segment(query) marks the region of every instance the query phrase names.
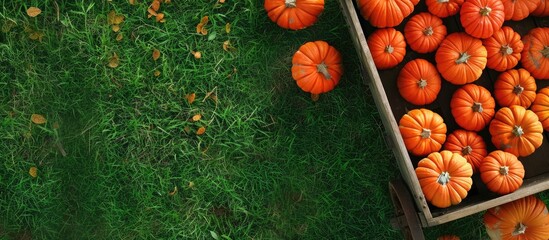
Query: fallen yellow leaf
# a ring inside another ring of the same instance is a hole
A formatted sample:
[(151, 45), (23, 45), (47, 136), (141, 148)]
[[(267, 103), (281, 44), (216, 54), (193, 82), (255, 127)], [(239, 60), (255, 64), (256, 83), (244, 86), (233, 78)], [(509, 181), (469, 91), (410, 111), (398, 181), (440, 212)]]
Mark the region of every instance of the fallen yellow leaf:
[(157, 12), (150, 8), (148, 8), (147, 11), (149, 13), (148, 18), (152, 18), (150, 17), (155, 16), (157, 15)]
[(29, 7), (27, 10), (27, 15), (31, 17), (35, 17), (39, 15), (41, 13), (41, 9), (40, 9), (36, 7)]
[(122, 33), (118, 33), (116, 37), (117, 42), (118, 41), (121, 41), (123, 38), (123, 34)]
[(225, 28), (226, 33), (229, 34), (231, 30), (231, 24), (230, 23), (226, 23)]
[(114, 10), (111, 10), (107, 15), (107, 21), (109, 25), (115, 24), (114, 23), (116, 17), (116, 14)]
[(202, 117), (202, 115), (201, 114), (197, 114), (192, 117), (192, 121), (197, 122), (195, 121), (199, 121)]
[(154, 61), (158, 60), (161, 54), (159, 50), (155, 48), (156, 49), (153, 49), (152, 57)]
[(188, 187), (192, 189), (194, 189), (195, 185), (196, 184), (192, 181), (191, 181), (188, 183)]
[(155, 77), (157, 77), (161, 75), (161, 72), (159, 70), (155, 70), (153, 74), (154, 74)]
[(205, 127), (201, 127), (197, 129), (196, 134), (199, 135), (203, 135), (205, 133), (206, 129)]
[(173, 191), (169, 192), (169, 196), (171, 196), (175, 195), (178, 191), (178, 190), (177, 186), (175, 186)]
[(232, 50), (231, 43), (230, 45), (230, 40), (225, 40), (227, 41), (224, 41), (223, 45), (223, 49), (226, 51)]
[(153, 0), (153, 1), (150, 6), (150, 8), (156, 12), (160, 9), (160, 1), (156, 0)]
[(117, 32), (120, 31), (120, 26), (116, 24), (115, 24), (111, 26), (111, 28), (113, 32)]
[(218, 2), (222, 4), (223, 3), (225, 3), (225, 0), (219, 0)]
[(135, 5), (135, 0), (129, 0), (129, 4), (131, 5)]
[(38, 114), (32, 114), (31, 117), (31, 121), (36, 124), (45, 124), (47, 122), (46, 118), (42, 115)]
[(113, 55), (109, 60), (108, 66), (112, 68), (115, 68), (119, 66), (119, 58), (117, 54), (115, 53), (113, 53)]
[(159, 13), (155, 16), (156, 22), (161, 22), (161, 23), (165, 22), (164, 16), (166, 16), (162, 13)]
[(43, 38), (45, 35), (45, 33), (38, 31), (34, 31), (29, 33), (29, 38), (32, 40), (37, 40), (41, 42)]
[(191, 51), (191, 55), (192, 53), (193, 55), (196, 59), (200, 59), (201, 57), (201, 52), (198, 51), (194, 52), (196, 51)]
[(199, 33), (203, 35), (207, 35), (208, 31), (207, 30), (204, 26), (208, 23), (209, 19), (209, 17), (207, 16), (203, 16), (201, 20), (199, 24), (198, 24), (196, 29), (197, 33)]
[(121, 24), (124, 20), (124, 16), (122, 15), (117, 15), (114, 17), (113, 24)]
[(38, 170), (37, 168), (33, 166), (34, 167), (30, 167), (29, 171), (29, 175), (33, 177), (34, 178), (38, 177), (37, 176), (37, 170)]
[(195, 93), (189, 93), (191, 94), (187, 94), (186, 97), (187, 100), (189, 104), (191, 104), (195, 101), (196, 95)]

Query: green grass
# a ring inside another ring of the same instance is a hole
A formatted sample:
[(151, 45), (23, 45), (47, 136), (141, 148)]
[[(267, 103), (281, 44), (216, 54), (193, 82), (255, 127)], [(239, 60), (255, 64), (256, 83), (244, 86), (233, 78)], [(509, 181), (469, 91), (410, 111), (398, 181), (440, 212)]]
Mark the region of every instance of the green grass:
[[(0, 160), (0, 239), (112, 239), (214, 239), (213, 235), (229, 239), (398, 239), (403, 236), (389, 224), (393, 211), (386, 184), (400, 175), (393, 156), (380, 136), (384, 130), (369, 90), (361, 81), (358, 60), (337, 1), (327, 1), (325, 11), (317, 24), (305, 30), (290, 31), (279, 28), (267, 18), (260, 1), (250, 0), (229, 1), (217, 6), (216, 1), (188, 0), (162, 5), (167, 21), (162, 24), (146, 18), (147, 4), (141, 1), (133, 7), (125, 1), (17, 1), (3, 1), (0, 7), (0, 24), (11, 27), (0, 34)], [(344, 57), (345, 73), (336, 89), (312, 103), (309, 95), (299, 90), (290, 75), (291, 57), (301, 44), (314, 40), (325, 40), (340, 50)], [(485, 236), (478, 215), (424, 230), (430, 240), (443, 233), (455, 233), (466, 239), (478, 239)], [(125, 15), (125, 21), (121, 25), (122, 41), (117, 41), (107, 22), (107, 13), (112, 10)], [(196, 35), (196, 26), (204, 14), (210, 16), (209, 36)], [(29, 117), (34, 113), (44, 115), (48, 120), (45, 125), (32, 124)], [(43, 9), (42, 15), (30, 19), (25, 12), (30, 5)], [(114, 51), (120, 58), (119, 68), (109, 68), (107, 64)], [(29, 39), (28, 29), (45, 33), (41, 41)], [(32, 165), (38, 167), (38, 177), (34, 180), (27, 172)], [(159, 60), (153, 61), (151, 55), (154, 48), (163, 52)], [(228, 39), (235, 49), (228, 52), (221, 47)], [(184, 96), (196, 92), (196, 100), (190, 105)], [(202, 59), (194, 59), (189, 51), (202, 51)], [(201, 126), (207, 127), (205, 134), (198, 136), (194, 132)], [(204, 116), (197, 123), (189, 120), (195, 113)], [(226, 22), (232, 25), (230, 33), (224, 32)], [(162, 73), (158, 78), (153, 75), (156, 69)]]

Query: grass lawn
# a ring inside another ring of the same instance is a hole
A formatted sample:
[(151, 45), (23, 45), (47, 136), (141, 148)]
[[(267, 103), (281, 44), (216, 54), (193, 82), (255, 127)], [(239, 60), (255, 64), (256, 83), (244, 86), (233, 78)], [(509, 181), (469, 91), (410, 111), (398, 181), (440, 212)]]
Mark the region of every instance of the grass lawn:
[[(389, 225), (394, 210), (388, 195), (387, 182), (400, 176), (393, 157), (381, 136), (384, 130), (368, 88), (362, 84), (358, 60), (337, 1), (327, 0), (325, 11), (316, 25), (301, 31), (284, 30), (268, 20), (260, 0), (228, 0), (222, 4), (216, 4), (217, 0), (175, 0), (160, 7), (166, 20), (163, 24), (147, 18), (148, 3), (140, 0), (134, 6), (123, 0), (105, 1), (12, 0), (0, 3), (0, 140), (0, 239), (376, 239), (400, 239), (403, 235)], [(314, 102), (295, 85), (290, 70), (292, 55), (304, 42), (323, 39), (340, 50), (344, 57), (345, 73), (336, 89)], [(428, 240), (446, 232), (457, 234), (464, 239), (486, 238), (479, 214), (425, 230)], [(118, 32), (112, 31), (110, 11), (125, 16)], [(196, 27), (203, 16), (209, 16), (208, 35), (196, 34)], [(43, 13), (32, 18), (25, 13), (29, 6), (39, 7)], [(46, 118), (46, 124), (31, 123), (31, 114), (40, 114)], [(156, 61), (152, 58), (154, 48), (160, 51), (160, 57)], [(28, 174), (31, 167), (37, 167), (37, 178)], [(200, 51), (202, 56), (197, 60), (190, 51)], [(190, 104), (188, 96), (194, 93), (196, 99)], [(202, 126), (206, 130), (201, 136), (196, 133)], [(229, 44), (228, 52), (222, 47), (227, 40)]]

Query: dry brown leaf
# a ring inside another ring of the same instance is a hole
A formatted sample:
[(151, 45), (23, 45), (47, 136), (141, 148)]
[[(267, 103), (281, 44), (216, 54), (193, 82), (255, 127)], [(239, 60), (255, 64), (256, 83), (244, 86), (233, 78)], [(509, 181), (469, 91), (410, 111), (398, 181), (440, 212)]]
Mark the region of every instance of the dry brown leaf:
[(124, 16), (122, 15), (117, 15), (114, 17), (113, 24), (121, 24), (124, 20)]
[(153, 1), (150, 6), (150, 8), (156, 12), (160, 9), (160, 1), (156, 0), (153, 0)]
[(177, 186), (175, 186), (173, 191), (172, 191), (168, 193), (170, 195), (168, 196), (172, 196), (175, 195), (178, 191), (178, 190)]
[(120, 30), (120, 26), (116, 24), (114, 25), (112, 25), (111, 28), (113, 32), (119, 32)]
[(29, 38), (32, 40), (37, 40), (41, 42), (42, 40), (45, 35), (45, 33), (39, 31), (36, 31), (29, 33)]
[(155, 70), (153, 74), (154, 74), (155, 77), (159, 77), (161, 74), (162, 73), (158, 70)]
[(202, 115), (201, 114), (197, 114), (192, 117), (192, 121), (196, 122), (200, 120), (202, 117)]
[(196, 135), (203, 135), (205, 133), (206, 129), (206, 128), (202, 126), (203, 127), (198, 128), (196, 132)]
[(230, 23), (226, 23), (225, 27), (225, 31), (228, 35), (230, 33), (231, 29), (231, 24)]
[(41, 12), (41, 9), (40, 9), (36, 7), (29, 7), (27, 10), (27, 15), (30, 17), (34, 17), (38, 16)]
[(313, 102), (315, 102), (319, 100), (320, 94), (311, 94), (311, 98)]
[(209, 17), (207, 16), (203, 16), (201, 20), (199, 24), (198, 24), (196, 29), (197, 33), (199, 33), (203, 35), (207, 35), (208, 32), (205, 26), (208, 22), (209, 21)]
[(156, 49), (153, 49), (152, 57), (154, 61), (158, 60), (161, 54), (159, 50), (155, 48)]
[(108, 66), (112, 68), (115, 68), (119, 66), (119, 58), (117, 54), (118, 53), (113, 53), (113, 55), (109, 60)]
[(118, 41), (121, 41), (123, 38), (123, 34), (122, 33), (118, 33), (116, 37), (117, 42)]
[(155, 17), (156, 18), (156, 22), (165, 22), (164, 16), (166, 16), (162, 13), (158, 13)]
[(30, 167), (29, 172), (28, 172), (31, 177), (36, 178), (37, 176), (37, 171), (38, 171), (37, 167), (32, 166), (34, 167)]
[(187, 100), (189, 104), (191, 104), (195, 101), (196, 95), (195, 93), (189, 93), (191, 94), (187, 94), (186, 97)]
[(201, 52), (198, 51), (194, 52), (196, 51), (191, 51), (191, 55), (192, 53), (193, 55), (196, 59), (200, 59), (201, 57)]
[(131, 5), (135, 5), (135, 0), (129, 0), (129, 4)]
[(42, 115), (38, 114), (32, 114), (31, 117), (31, 121), (36, 124), (45, 124), (47, 122), (46, 118)]
[(116, 17), (116, 14), (114, 10), (111, 10), (107, 15), (107, 21), (109, 25), (115, 24), (114, 23), (114, 21)]

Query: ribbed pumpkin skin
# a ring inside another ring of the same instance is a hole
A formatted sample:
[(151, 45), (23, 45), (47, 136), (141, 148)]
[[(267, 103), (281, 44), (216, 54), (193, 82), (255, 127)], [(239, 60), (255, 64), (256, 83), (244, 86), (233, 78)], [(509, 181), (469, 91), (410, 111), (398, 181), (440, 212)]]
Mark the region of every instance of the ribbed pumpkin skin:
[(457, 236), (453, 235), (442, 235), (444, 236), (440, 236), (436, 239), (439, 240), (459, 240), (461, 239)]
[(524, 176), (525, 172), (523, 164), (519, 161), (515, 155), (499, 150), (497, 150), (490, 153), (488, 156), (483, 159), (479, 168), (481, 179), (490, 191), (503, 195), (513, 192), (522, 186)]
[(492, 142), (496, 148), (513, 154), (518, 157), (524, 157), (532, 154), (535, 150), (541, 146), (543, 139), (543, 127), (536, 114), (532, 111), (518, 105), (511, 105), (513, 106), (500, 108), (489, 125), (489, 130)]
[(324, 41), (317, 41), (313, 42), (308, 42), (302, 45), (294, 55), (292, 61), (293, 65), (291, 69), (293, 77), (297, 84), (303, 91), (312, 93), (313, 94), (319, 94), (327, 92), (333, 89), (338, 84), (342, 74), (343, 74), (343, 68), (340, 53), (335, 48)]
[(521, 57), (521, 53), (523, 50), (524, 45), (521, 40), (521, 36), (510, 27), (504, 26), (490, 37), (483, 40), (483, 44), (486, 48), (487, 52), (487, 67), (495, 70), (501, 72), (510, 69), (514, 68), (518, 63)]
[(549, 7), (548, 0), (541, 0), (539, 5), (538, 6), (531, 14), (531, 15), (539, 17), (544, 17), (549, 16)]
[(534, 100), (535, 100), (537, 88), (535, 80), (530, 74), (529, 72), (522, 68), (520, 69), (511, 69), (504, 72), (499, 75), (494, 85), (494, 90), (493, 90), (495, 99), (498, 104), (503, 107), (508, 107), (512, 105), (520, 105), (526, 108), (530, 107)]
[(392, 68), (402, 62), (406, 53), (406, 43), (403, 34), (399, 31), (393, 28), (385, 28), (381, 29), (377, 29), (368, 36), (367, 43), (376, 66), (380, 70)]
[(435, 58), (437, 69), (446, 80), (455, 85), (462, 85), (476, 81), (481, 75), (487, 63), (487, 53), (486, 48), (482, 45), (482, 41), (472, 37), (464, 33), (451, 33), (444, 39), (435, 54)]
[(427, 201), (433, 205), (440, 208), (446, 208), (460, 203), (467, 195), (472, 185), (472, 179), (471, 177), (473, 173), (471, 165), (460, 155), (446, 150), (439, 152), (433, 152), (418, 162), (418, 166), (415, 170), (417, 176), (424, 195)]
[(539, 5), (541, 3), (540, 0), (501, 0), (504, 6), (505, 18), (506, 22), (508, 20), (519, 21), (524, 19), (529, 16), (529, 14), (535, 10)]
[(487, 148), (485, 143), (482, 137), (473, 131), (467, 131), (462, 129), (458, 129), (453, 132), (447, 136), (446, 142), (444, 144), (444, 149), (457, 153), (464, 157), (467, 161), (472, 167), (474, 172), (478, 172), (478, 169), (484, 157), (488, 155)]
[(495, 101), (490, 92), (485, 88), (481, 86), (473, 84), (467, 84), (455, 91), (450, 102), (450, 106), (452, 114), (456, 122), (461, 128), (472, 131), (479, 131), (485, 128), (492, 119), (495, 113)]
[(451, 16), (452, 16), (458, 13), (462, 4), (463, 4), (464, 0), (426, 0), (425, 2), (428, 8), (428, 11), (432, 14), (436, 16), (441, 18), (445, 18)]
[(424, 59), (415, 59), (405, 64), (405, 65), (401, 70), (397, 78), (397, 87), (401, 96), (407, 101), (416, 105), (424, 105), (432, 103), (436, 98), (441, 88), (441, 79), (434, 65)]
[(545, 87), (545, 88), (540, 89), (536, 95), (534, 102), (531, 107), (531, 110), (538, 116), (539, 120), (542, 124), (543, 128), (547, 131), (549, 131), (549, 87)]
[(474, 37), (483, 39), (491, 36), (502, 27), (505, 18), (504, 7), (500, 0), (465, 0), (460, 9), (460, 20), (462, 25), (467, 33)]
[(382, 28), (393, 27), (398, 26), (406, 17), (412, 13), (414, 9), (414, 5), (412, 1), (408, 0), (357, 0), (358, 5), (361, 15), (373, 26), (378, 28)]
[(439, 151), (446, 139), (447, 127), (440, 115), (428, 109), (420, 108), (422, 109), (414, 109), (405, 114), (399, 121), (399, 129), (407, 149), (412, 155), (419, 156), (424, 156), (433, 152)]
[(286, 3), (293, 1), (287, 0), (264, 0), (264, 8), (267, 12), (268, 17), (279, 26), (286, 29), (299, 30), (311, 26), (318, 20), (318, 16), (324, 11), (324, 0), (294, 0), (293, 3)]
[(538, 80), (549, 79), (549, 28), (535, 28), (530, 30), (528, 34), (523, 37), (524, 47), (521, 56), (521, 62), (523, 67), (530, 72), (532, 76)]
[[(549, 239), (549, 217), (548, 210), (544, 202), (533, 195), (510, 202), (487, 210), (483, 217), (483, 221), (486, 228), (486, 231), (491, 239), (512, 240), (545, 240)], [(520, 231), (524, 225), (525, 232), (521, 234)]]
[(411, 49), (419, 53), (429, 53), (435, 51), (446, 36), (447, 34), (447, 30), (443, 23), (441, 19), (429, 13), (424, 12), (415, 15), (410, 18), (406, 24), (404, 30), (404, 35), (407, 42)]

